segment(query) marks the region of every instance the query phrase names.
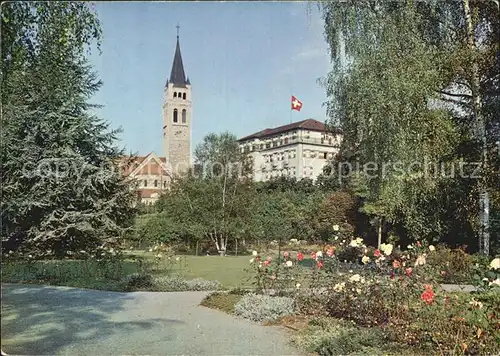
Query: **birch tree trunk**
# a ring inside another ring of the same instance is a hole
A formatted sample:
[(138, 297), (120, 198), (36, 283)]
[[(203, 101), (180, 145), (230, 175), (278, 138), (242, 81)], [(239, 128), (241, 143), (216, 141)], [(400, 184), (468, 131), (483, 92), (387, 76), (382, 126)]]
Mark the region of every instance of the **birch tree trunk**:
[(379, 250), (381, 245), (382, 239), (382, 218), (379, 218), (378, 221), (378, 240), (377, 247)]
[[(486, 130), (482, 107), (482, 100), (480, 90), (480, 78), (478, 60), (474, 58), (471, 64), (471, 85), (473, 111), (476, 129), (476, 139), (480, 142), (481, 158), (481, 173), (478, 184), (479, 212), (479, 248), (481, 253), (485, 255), (489, 255), (489, 197), (487, 189), (486, 175), (487, 155), (487, 149)], [(475, 32), (469, 0), (463, 0), (464, 12), (466, 24), (467, 45), (472, 54), (476, 49)]]

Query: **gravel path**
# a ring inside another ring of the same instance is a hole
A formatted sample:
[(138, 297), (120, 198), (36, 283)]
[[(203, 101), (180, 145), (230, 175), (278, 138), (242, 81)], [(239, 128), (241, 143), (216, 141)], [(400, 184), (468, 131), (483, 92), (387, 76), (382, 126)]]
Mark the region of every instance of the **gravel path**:
[(26, 285), (2, 285), (2, 309), (1, 328), (2, 350), (11, 355), (177, 355), (299, 355), (300, 353), (289, 345), (287, 331), (281, 328), (264, 326), (244, 320), (238, 319), (224, 313), (199, 306), (206, 292), (178, 292), (174, 293), (150, 292), (117, 293), (61, 287)]

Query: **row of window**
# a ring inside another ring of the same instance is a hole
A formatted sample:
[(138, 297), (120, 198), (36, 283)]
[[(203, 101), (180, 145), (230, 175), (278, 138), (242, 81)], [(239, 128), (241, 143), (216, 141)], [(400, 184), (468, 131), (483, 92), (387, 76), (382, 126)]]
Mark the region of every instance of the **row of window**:
[[(281, 139), (277, 140), (273, 139), (264, 143), (257, 144), (257, 143), (252, 144), (248, 144), (242, 147), (241, 150), (244, 153), (266, 149), (273, 148), (289, 144), (298, 138), (294, 135), (290, 137), (285, 137)], [(324, 138), (326, 137), (311, 139), (309, 135), (305, 135), (303, 139), (307, 140), (307, 142), (325, 145), (327, 141), (330, 146), (338, 143), (334, 141), (332, 137)]]
[[(276, 177), (285, 176), (296, 176), (296, 171), (294, 166), (293, 168), (277, 170), (267, 173), (265, 177), (268, 179)], [(311, 167), (305, 167), (304, 171), (303, 172), (303, 177), (310, 176), (314, 175), (313, 174), (313, 168)]]
[(181, 99), (186, 100), (186, 93), (176, 92), (173, 93), (173, 98), (177, 98)]
[[(141, 188), (142, 187), (148, 187), (148, 180), (143, 180), (141, 185), (140, 183)], [(153, 183), (153, 187), (157, 188), (160, 187), (159, 182), (158, 180), (154, 180)], [(167, 182), (165, 181), (163, 181), (163, 188), (166, 188), (167, 184)]]
[(292, 159), (296, 157), (296, 150), (287, 150), (289, 151), (282, 152), (266, 155), (264, 155), (266, 164), (267, 163), (277, 161), (281, 161), (285, 159), (285, 157)]
[[(266, 149), (279, 146), (286, 145), (289, 143), (289, 139), (290, 138), (286, 137), (285, 138), (278, 141), (269, 141), (265, 143), (255, 144), (254, 144), (250, 146), (246, 146), (242, 148), (242, 152), (247, 152)], [(293, 140), (297, 137), (295, 135), (291, 137), (291, 140)]]
[[(187, 121), (187, 114), (186, 109), (183, 109), (182, 112), (181, 117), (182, 123), (186, 123)], [(174, 109), (173, 114), (173, 121), (174, 123), (178, 123), (178, 110), (176, 109)]]
[(303, 152), (303, 157), (306, 158), (316, 158), (316, 157), (324, 159), (328, 159), (333, 158), (333, 153), (329, 152), (313, 151), (311, 151), (307, 150)]
[[(267, 163), (278, 161), (282, 161), (286, 159), (284, 158), (292, 159), (296, 157), (296, 150), (290, 150), (284, 152), (276, 153), (268, 155), (264, 155), (265, 161)], [(328, 159), (333, 158), (333, 153), (316, 151), (311, 151), (307, 150), (303, 152), (303, 158), (314, 158), (319, 157), (317, 158)]]
[(295, 176), (296, 174), (296, 173), (295, 169), (288, 169), (290, 170), (286, 170), (276, 171), (266, 174), (266, 180), (270, 179), (271, 178), (283, 176)]

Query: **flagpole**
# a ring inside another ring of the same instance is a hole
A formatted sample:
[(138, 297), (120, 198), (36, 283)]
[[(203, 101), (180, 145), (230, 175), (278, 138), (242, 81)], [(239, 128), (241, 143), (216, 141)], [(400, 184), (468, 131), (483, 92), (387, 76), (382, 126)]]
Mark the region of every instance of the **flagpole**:
[(292, 122), (292, 113), (293, 109), (291, 107), (290, 112), (290, 125)]

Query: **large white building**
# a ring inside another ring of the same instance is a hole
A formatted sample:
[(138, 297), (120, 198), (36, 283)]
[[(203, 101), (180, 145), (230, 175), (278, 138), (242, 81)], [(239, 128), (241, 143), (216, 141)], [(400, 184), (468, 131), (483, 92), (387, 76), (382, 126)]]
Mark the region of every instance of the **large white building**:
[(298, 180), (305, 178), (316, 179), (329, 159), (335, 156), (339, 149), (342, 136), (340, 130), (329, 131), (324, 123), (311, 119), (301, 121), (274, 128), (269, 128), (242, 138), (238, 140), (242, 152), (247, 153), (251, 160), (254, 181), (264, 181), (283, 176), (294, 177)]

